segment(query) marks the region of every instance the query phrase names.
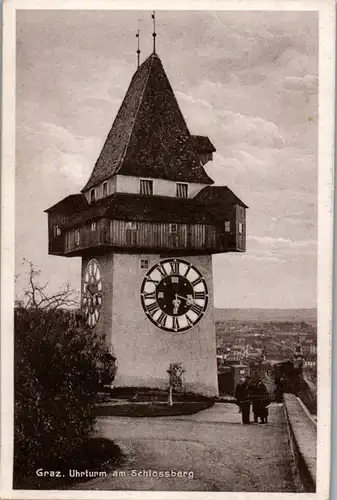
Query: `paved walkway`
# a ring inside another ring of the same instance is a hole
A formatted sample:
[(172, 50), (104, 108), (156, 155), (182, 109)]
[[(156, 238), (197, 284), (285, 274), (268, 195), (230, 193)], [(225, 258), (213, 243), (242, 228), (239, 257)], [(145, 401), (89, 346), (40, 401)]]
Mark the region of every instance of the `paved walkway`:
[[(268, 425), (255, 424), (244, 426), (240, 423), (240, 415), (236, 406), (232, 404), (217, 404), (210, 408), (195, 415), (170, 417), (150, 418), (107, 417), (99, 419), (98, 432), (100, 436), (111, 439), (120, 446), (126, 456), (126, 461), (120, 468), (110, 472), (105, 478), (97, 478), (80, 486), (81, 489), (113, 490), (209, 491), (282, 492), (296, 492), (291, 471), (291, 458), (282, 405), (271, 405)], [(149, 477), (161, 471), (185, 471), (185, 477)]]

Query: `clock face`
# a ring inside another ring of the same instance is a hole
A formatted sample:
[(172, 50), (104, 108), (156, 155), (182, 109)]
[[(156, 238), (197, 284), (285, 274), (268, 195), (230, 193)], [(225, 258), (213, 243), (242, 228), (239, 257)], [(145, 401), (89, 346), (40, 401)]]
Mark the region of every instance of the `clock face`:
[(166, 331), (175, 332), (183, 332), (188, 330), (198, 323), (204, 315), (208, 304), (208, 292), (205, 280), (197, 268), (193, 265), (186, 261), (177, 258), (163, 260), (152, 267), (145, 276), (141, 288), (141, 300), (142, 306), (149, 320), (159, 328)]
[(101, 272), (99, 264), (96, 259), (91, 259), (86, 268), (84, 275), (84, 282), (82, 298), (82, 307), (87, 324), (93, 328), (97, 323), (100, 315), (103, 297), (103, 290)]

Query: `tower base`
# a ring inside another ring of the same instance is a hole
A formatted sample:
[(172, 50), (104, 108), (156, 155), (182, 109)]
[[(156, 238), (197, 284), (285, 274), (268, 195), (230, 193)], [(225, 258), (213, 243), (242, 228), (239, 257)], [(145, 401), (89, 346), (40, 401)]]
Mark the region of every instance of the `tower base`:
[[(117, 372), (113, 387), (126, 387), (156, 389), (167, 391), (170, 384), (170, 368), (174, 365), (180, 365), (183, 371), (181, 378), (182, 384), (181, 391), (209, 397), (218, 396), (217, 364), (216, 359), (216, 339), (214, 319), (213, 296), (212, 261), (211, 255), (183, 257), (198, 269), (207, 283), (208, 293), (208, 304), (203, 317), (194, 327), (184, 332), (168, 332), (162, 330), (149, 321), (142, 307), (140, 295), (142, 281), (149, 268), (166, 257), (158, 255), (146, 255), (119, 253), (111, 253), (95, 257), (101, 268), (104, 292), (102, 309), (96, 328), (98, 332), (105, 334), (107, 341), (117, 360)], [(90, 258), (82, 258), (82, 277), (88, 262)]]

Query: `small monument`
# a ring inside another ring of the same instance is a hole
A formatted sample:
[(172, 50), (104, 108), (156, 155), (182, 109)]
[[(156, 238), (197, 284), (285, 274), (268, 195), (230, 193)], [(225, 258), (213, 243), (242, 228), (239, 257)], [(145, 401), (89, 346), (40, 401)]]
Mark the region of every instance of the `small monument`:
[(169, 368), (170, 369), (166, 371), (169, 373), (169, 403), (171, 407), (173, 404), (173, 389), (180, 390), (183, 388), (183, 382), (182, 378), (183, 374), (185, 371), (182, 366), (182, 363), (171, 363)]

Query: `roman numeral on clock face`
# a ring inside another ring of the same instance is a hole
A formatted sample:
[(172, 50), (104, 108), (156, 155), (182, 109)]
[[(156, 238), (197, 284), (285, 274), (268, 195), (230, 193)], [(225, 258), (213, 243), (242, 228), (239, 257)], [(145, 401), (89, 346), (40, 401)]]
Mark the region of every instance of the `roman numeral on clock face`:
[(195, 299), (205, 300), (206, 299), (206, 295), (205, 291), (198, 291), (194, 293), (194, 295)]
[(148, 277), (146, 277), (147, 282), (153, 283), (156, 287), (159, 283), (159, 280), (154, 280)]
[(190, 310), (192, 311), (199, 316), (203, 311), (203, 309), (200, 305), (196, 304), (193, 304)]
[(147, 299), (151, 299), (155, 300), (156, 299), (156, 295), (155, 291), (149, 293), (145, 292), (144, 292), (143, 296), (145, 300)]
[(162, 326), (165, 326), (166, 322), (167, 316), (164, 312), (161, 312), (161, 313), (158, 319), (157, 318), (157, 323)]
[(183, 276), (186, 277), (188, 274), (191, 268), (191, 266), (188, 266)]
[(180, 268), (179, 262), (174, 261), (170, 261), (170, 266), (172, 275), (173, 274), (179, 274), (179, 266)]
[(193, 326), (194, 324), (194, 323), (188, 315), (186, 313), (185, 317), (187, 321), (188, 325), (189, 326)]
[(146, 306), (148, 312), (152, 315), (156, 313), (159, 309), (159, 308), (156, 302), (155, 302), (151, 303), (152, 304)]
[(174, 316), (172, 319), (173, 320), (173, 324), (172, 326), (174, 330), (178, 330), (180, 327), (178, 318)]
[(163, 266), (159, 265), (157, 268), (157, 270), (161, 275), (162, 278), (165, 278), (167, 275), (167, 273)]
[(197, 278), (192, 282), (191, 283), (193, 287), (194, 287), (203, 281), (202, 280), (199, 276), (198, 278)]

